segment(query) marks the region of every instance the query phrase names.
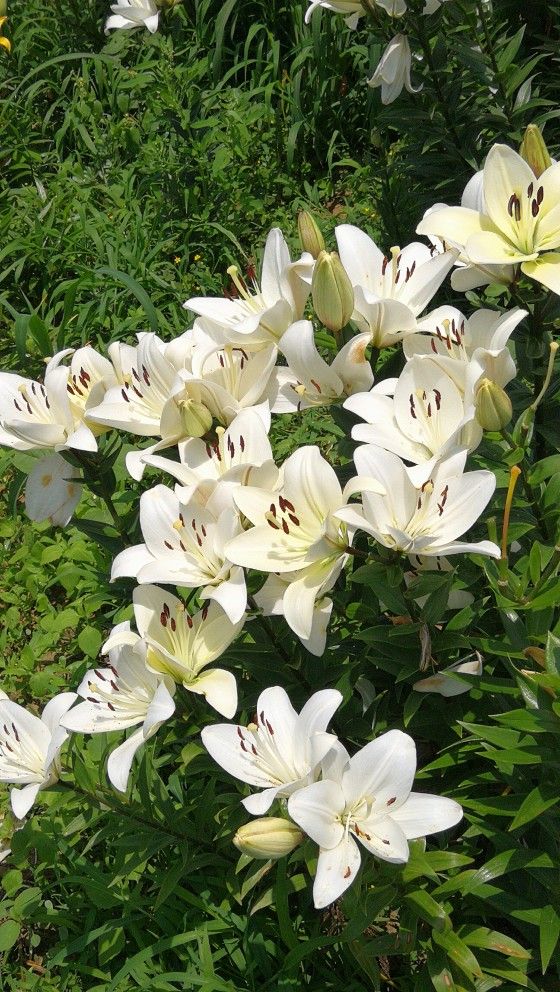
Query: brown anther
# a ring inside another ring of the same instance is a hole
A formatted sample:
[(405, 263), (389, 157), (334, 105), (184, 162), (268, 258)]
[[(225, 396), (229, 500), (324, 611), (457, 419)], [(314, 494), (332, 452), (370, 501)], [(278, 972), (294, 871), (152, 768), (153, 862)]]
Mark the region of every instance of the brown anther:
[(300, 522), (298, 518), (294, 514), (290, 513), (288, 515), (289, 518), (295, 526), (299, 526)]
[(317, 381), (313, 379), (310, 379), (311, 384), (313, 385), (319, 394), (321, 394), (321, 388)]
[(171, 618), (170, 623), (171, 629), (173, 633), (175, 633), (177, 624), (174, 618)]
[(284, 518), (282, 521), (282, 528), (285, 534), (287, 535), (290, 533), (289, 528), (287, 521)]
[(129, 402), (131, 402), (130, 401), (125, 388), (123, 387), (121, 391), (121, 394), (124, 400), (124, 401)]
[(386, 805), (389, 806), (393, 805), (396, 801), (396, 797), (392, 797), (387, 801)]
[(240, 448), (242, 453), (244, 452), (245, 448), (245, 444), (243, 436), (240, 436), (239, 439)]
[(386, 270), (389, 260), (385, 255), (382, 263), (382, 267), (381, 272), (384, 277)]
[(164, 540), (164, 544), (169, 550), (173, 550), (173, 545), (169, 542), (166, 540)]
[(349, 878), (351, 874), (351, 870), (350, 866), (347, 866), (343, 874), (343, 876), (345, 879)]
[(167, 618), (166, 613), (162, 611), (160, 614), (160, 622), (163, 627), (167, 627)]
[(436, 404), (436, 408), (439, 412), (440, 409), (441, 403), (441, 393), (438, 389), (434, 389), (433, 391)]
[(544, 190), (542, 186), (538, 188), (536, 196), (537, 202), (539, 206), (542, 204), (544, 197)]

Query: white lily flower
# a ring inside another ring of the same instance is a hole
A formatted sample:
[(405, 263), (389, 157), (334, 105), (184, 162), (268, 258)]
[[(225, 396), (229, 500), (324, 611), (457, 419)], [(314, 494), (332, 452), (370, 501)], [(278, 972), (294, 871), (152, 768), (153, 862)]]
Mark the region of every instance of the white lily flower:
[(272, 380), (277, 354), (275, 345), (266, 346), (257, 352), (248, 352), (242, 347), (226, 345), (222, 348), (212, 347), (210, 351), (197, 350), (193, 357), (192, 372), (184, 371), (179, 373), (170, 397), (162, 413), (161, 424), (162, 437), (180, 439), (186, 436), (185, 423), (185, 411), (189, 411), (194, 403), (200, 411), (206, 411), (210, 424), (214, 418), (223, 426), (228, 426), (243, 409), (254, 408), (268, 430), (270, 423), (269, 397), (273, 388)]
[(139, 583), (167, 583), (200, 589), (200, 597), (220, 603), (232, 624), (241, 621), (246, 608), (247, 594), (243, 569), (231, 560), (224, 550), (232, 538), (242, 530), (239, 515), (231, 504), (225, 507), (220, 504), (220, 494), (218, 490), (204, 506), (194, 497), (184, 504), (173, 491), (161, 484), (140, 496), (140, 523), (145, 543), (125, 549), (113, 561), (111, 581), (123, 576), (134, 576)]
[(432, 235), (459, 245), (467, 260), (476, 265), (520, 265), (523, 273), (535, 279), (556, 293), (560, 293), (560, 254), (556, 249), (560, 248), (560, 207), (558, 200), (560, 189), (560, 163), (554, 163), (537, 178), (523, 158), (508, 146), (497, 144), (489, 152), (483, 171), (484, 212), (462, 207), (451, 207), (433, 212), (423, 219), (417, 229), (418, 233)]
[(409, 856), (409, 840), (451, 828), (461, 820), (463, 813), (460, 805), (449, 798), (411, 792), (416, 769), (416, 747), (411, 737), (397, 730), (392, 730), (371, 741), (351, 758), (341, 744), (331, 751), (323, 765), (323, 779), (299, 790), (288, 799), (289, 816), (319, 845), (320, 850), (313, 892), (315, 908), (323, 908), (341, 896), (354, 881), (361, 862), (360, 851), (354, 837), (372, 854), (390, 863), (407, 863)]
[(457, 254), (452, 251), (433, 256), (427, 245), (415, 242), (402, 249), (392, 247), (390, 260), (384, 255), (370, 237), (358, 228), (351, 225), (338, 225), (335, 230), (340, 258), (354, 288), (354, 311), (352, 318), (362, 332), (369, 332), (372, 345), (378, 348), (388, 347), (397, 343), (417, 328), (416, 319), (433, 297), (453, 265)]
[(48, 519), (54, 525), (65, 526), (70, 520), (81, 497), (83, 487), (80, 482), (80, 473), (58, 453), (38, 459), (27, 479), (25, 495), (25, 507), (27, 516), (32, 520), (40, 522)]
[(232, 489), (238, 485), (275, 486), (279, 473), (273, 459), (273, 455), (265, 424), (255, 408), (249, 408), (240, 412), (226, 429), (217, 429), (215, 441), (204, 441), (199, 438), (191, 438), (178, 444), (179, 462), (156, 455), (147, 455), (142, 459), (146, 464), (163, 470), (175, 477), (183, 488), (179, 494), (185, 503), (196, 490), (199, 501), (208, 501), (218, 483), (222, 487), (227, 484)]
[[(309, 0), (310, 5), (306, 11), (305, 22), (308, 23), (316, 7), (322, 7), (345, 16), (345, 23), (351, 29), (356, 29), (359, 20), (366, 12), (364, 5), (356, 0)], [(374, 4), (383, 9), (392, 17), (399, 17), (403, 16), (407, 8), (406, 0), (373, 0)]]
[(146, 27), (151, 34), (155, 33), (158, 28), (159, 11), (155, 0), (121, 0), (111, 6), (112, 15), (107, 18), (104, 29), (106, 33), (114, 29), (134, 29), (142, 27)]
[(366, 332), (351, 339), (337, 354), (330, 366), (321, 357), (315, 345), (313, 324), (309, 321), (298, 321), (289, 328), (282, 337), (280, 348), (288, 362), (288, 368), (278, 366), (275, 371), (278, 393), (273, 400), (272, 413), (292, 412), (316, 406), (329, 405), (357, 392), (368, 390), (373, 384), (373, 374), (370, 365), (365, 356), (365, 351), (370, 341), (370, 334)]
[(381, 100), (384, 105), (392, 103), (401, 94), (403, 87), (411, 94), (417, 93), (422, 89), (422, 85), (414, 88), (411, 82), (411, 73), (412, 55), (407, 36), (399, 33), (389, 42), (373, 75), (368, 81), (368, 85), (372, 88), (381, 87)]
[(283, 485), (280, 491), (262, 490), (250, 487), (239, 488), (233, 495), (237, 506), (254, 526), (229, 542), (225, 550), (228, 559), (234, 563), (262, 571), (289, 575), (292, 579), (284, 595), (283, 604), (286, 620), (299, 637), (308, 639), (311, 633), (315, 600), (321, 590), (329, 588), (344, 566), (351, 537), (346, 527), (333, 513), (347, 502), (333, 469), (322, 457), (317, 446), (304, 446), (290, 456), (283, 465)]
[[(474, 408), (466, 403), (460, 390), (447, 372), (427, 356), (416, 356), (408, 362), (398, 380), (385, 380), (368, 393), (356, 394), (344, 402), (344, 407), (367, 421), (352, 428), (352, 439), (379, 446), (415, 464), (423, 465), (459, 446), (467, 446), (471, 451), (481, 442), (482, 430), (474, 418)], [(423, 467), (418, 472), (423, 477)], [(385, 394), (393, 391), (393, 396)]]
[(513, 331), (528, 313), (518, 308), (500, 315), (490, 310), (480, 309), (467, 320), (457, 308), (444, 306), (422, 318), (418, 333), (409, 336), (402, 344), (408, 360), (419, 354), (429, 357), (448, 374), (463, 395), (466, 407), (474, 402), (477, 384), (483, 376), (503, 388), (517, 375), (515, 363), (507, 347), (507, 343)]
[[(88, 346), (75, 351), (68, 349), (56, 354), (47, 364), (43, 383), (23, 378), (17, 374), (0, 372), (0, 444), (22, 451), (43, 448), (58, 450), (66, 448), (88, 451), (97, 451), (95, 434), (101, 432), (89, 419), (90, 408), (101, 399), (106, 389), (113, 385), (115, 374), (110, 363)], [(61, 365), (62, 360), (72, 354), (70, 366)]]
[(125, 792), (132, 761), (137, 751), (175, 711), (174, 697), (175, 683), (168, 675), (157, 676), (146, 668), (146, 646), (129, 629), (129, 623), (116, 627), (103, 649), (109, 653), (109, 667), (88, 671), (77, 690), (83, 701), (66, 713), (61, 725), (71, 732), (88, 734), (119, 731), (143, 725), (110, 753), (107, 768), (108, 778), (118, 791)]
[(303, 253), (298, 261), (292, 262), (287, 244), (280, 229), (274, 228), (269, 232), (264, 249), (260, 287), (256, 282), (249, 290), (239, 276), (237, 267), (233, 266), (228, 270), (239, 294), (237, 299), (204, 297), (188, 299), (183, 306), (204, 317), (203, 328), (222, 345), (241, 344), (245, 347), (260, 347), (272, 343), (277, 344), (285, 331), (293, 322), (301, 318), (310, 290), (314, 260), (310, 253)]
[(147, 644), (146, 665), (148, 669), (158, 675), (168, 675), (189, 691), (204, 696), (209, 704), (227, 719), (234, 716), (237, 706), (237, 690), (235, 677), (231, 672), (217, 668), (204, 672), (207, 666), (221, 656), (242, 629), (244, 619), (233, 625), (218, 604), (210, 603), (191, 617), (183, 602), (174, 595), (153, 585), (146, 585), (135, 588), (133, 595), (135, 619), (140, 638)]
[(139, 436), (161, 436), (161, 419), (163, 410), (169, 399), (179, 371), (185, 367), (190, 369), (193, 349), (191, 333), (187, 333), (167, 345), (153, 333), (140, 334), (137, 347), (115, 343), (109, 346), (109, 354), (118, 373), (119, 382), (104, 395), (102, 403), (89, 411), (90, 418), (97, 423), (117, 428)]
[(60, 751), (69, 734), (61, 727), (61, 719), (77, 697), (74, 692), (59, 693), (47, 703), (40, 718), (29, 712), (23, 707), (7, 698), (4, 693), (0, 693), (0, 782), (13, 784), (20, 787), (11, 789), (10, 799), (13, 812), (18, 819), (23, 819), (32, 807), (40, 791), (57, 782), (60, 774)]
[(454, 677), (454, 673), (479, 677), (482, 675), (483, 667), (482, 656), (476, 651), (474, 657), (466, 660), (461, 660), (444, 669), (416, 682), (412, 687), (415, 692), (435, 693), (447, 698), (456, 696), (470, 691), (471, 685)]
[(224, 724), (204, 727), (202, 731), (203, 744), (217, 763), (235, 777), (264, 791), (252, 795), (241, 801), (252, 815), (264, 815), (276, 798), (286, 797), (312, 781), (317, 773), (319, 764), (336, 741), (336, 737), (326, 732), (326, 727), (342, 700), (342, 695), (336, 690), (325, 689), (313, 694), (298, 715), (283, 688), (276, 686), (264, 690), (258, 698), (255, 722), (247, 727)]
[[(292, 583), (299, 580), (290, 576), (270, 574), (263, 586), (253, 597), (256, 604), (263, 612), (265, 616), (282, 615), (288, 622), (291, 616), (290, 607), (290, 595), (286, 600), (288, 607), (288, 618), (286, 614), (284, 599)], [(312, 654), (319, 657), (323, 655), (325, 650), (328, 626), (333, 607), (333, 600), (323, 596), (327, 589), (321, 588), (317, 594), (317, 598), (313, 606), (311, 628), (307, 637), (301, 636), (294, 631), (305, 648)], [(329, 589), (336, 580), (336, 573), (330, 582)]]
[[(352, 527), (364, 530), (384, 546), (410, 555), (435, 556), (472, 552), (499, 558), (501, 553), (498, 545), (489, 541), (471, 543), (455, 540), (476, 522), (490, 500), (496, 485), (494, 473), (484, 470), (464, 473), (467, 452), (463, 449), (432, 465), (430, 474), (421, 481), (416, 474), (412, 480), (413, 470), (406, 468), (399, 457), (374, 445), (365, 445), (355, 450), (354, 459), (359, 474), (357, 479), (351, 480), (353, 491), (362, 490), (362, 509), (352, 503), (335, 513)], [(380, 496), (367, 490), (372, 482), (384, 487), (386, 495)]]

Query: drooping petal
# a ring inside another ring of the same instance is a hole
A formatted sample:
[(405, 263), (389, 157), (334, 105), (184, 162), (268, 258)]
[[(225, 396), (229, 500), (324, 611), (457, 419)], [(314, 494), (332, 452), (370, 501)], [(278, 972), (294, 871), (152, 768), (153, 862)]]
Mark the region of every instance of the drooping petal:
[(359, 848), (350, 835), (334, 848), (330, 850), (324, 849), (320, 850), (313, 890), (314, 908), (321, 909), (329, 905), (341, 896), (353, 882), (360, 867), (361, 859)]
[(210, 706), (227, 719), (231, 719), (235, 714), (237, 707), (237, 686), (235, 676), (230, 672), (223, 669), (215, 669), (199, 674), (194, 681), (184, 684), (189, 691), (203, 695)]
[(23, 820), (33, 805), (41, 788), (41, 783), (30, 783), (21, 788), (12, 788), (10, 795), (11, 806), (15, 817), (19, 820)]
[(137, 751), (143, 744), (145, 740), (143, 729), (141, 728), (131, 735), (109, 755), (107, 766), (107, 773), (110, 781), (116, 790), (124, 793), (127, 789), (128, 779), (133, 759)]

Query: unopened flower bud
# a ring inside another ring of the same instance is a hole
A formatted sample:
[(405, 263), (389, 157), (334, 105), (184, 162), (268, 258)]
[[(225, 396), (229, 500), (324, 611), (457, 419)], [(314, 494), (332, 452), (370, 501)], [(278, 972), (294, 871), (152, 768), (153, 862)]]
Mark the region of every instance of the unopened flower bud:
[(212, 415), (206, 406), (202, 403), (198, 402), (187, 396), (179, 401), (179, 407), (185, 434), (190, 437), (201, 437), (209, 431), (212, 426), (213, 420)]
[(484, 378), (477, 389), (475, 407), (477, 421), (484, 430), (498, 432), (505, 428), (511, 420), (513, 411), (511, 402), (504, 389), (488, 378)]
[(277, 817), (263, 817), (252, 821), (240, 827), (233, 839), (235, 846), (244, 854), (256, 859), (278, 859), (287, 855), (303, 841), (305, 835), (293, 822)]
[(0, 16), (7, 16), (8, 5), (7, 0), (0, 0)]
[(303, 210), (299, 212), (297, 221), (299, 234), (302, 250), (308, 252), (317, 260), (320, 253), (325, 250), (325, 244), (323, 236), (319, 227), (313, 216), (307, 211)]
[(318, 317), (325, 326), (334, 333), (340, 332), (346, 325), (350, 319), (354, 308), (354, 298), (353, 287), (337, 253), (321, 251), (317, 259), (312, 278), (312, 295), (314, 308)]
[(530, 124), (526, 129), (520, 148), (520, 155), (530, 167), (537, 178), (547, 169), (552, 165), (552, 160), (541, 132), (537, 125)]

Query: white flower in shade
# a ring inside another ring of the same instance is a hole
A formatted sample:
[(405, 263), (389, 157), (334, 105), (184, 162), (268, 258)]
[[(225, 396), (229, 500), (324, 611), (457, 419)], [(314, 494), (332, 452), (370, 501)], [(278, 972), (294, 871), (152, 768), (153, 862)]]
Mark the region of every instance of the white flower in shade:
[[(461, 391), (447, 372), (427, 356), (415, 356), (406, 365), (398, 380), (385, 380), (368, 393), (353, 395), (343, 405), (367, 422), (352, 427), (352, 437), (356, 440), (382, 447), (419, 466), (419, 474), (423, 476), (425, 464), (455, 448), (466, 446), (471, 450), (481, 442), (482, 430), (474, 419), (474, 408), (466, 404)], [(385, 395), (393, 390), (394, 396)]]
[(19, 787), (11, 789), (10, 799), (13, 812), (18, 819), (23, 819), (32, 807), (40, 790), (47, 788), (58, 781), (60, 770), (59, 754), (68, 734), (61, 725), (61, 719), (77, 697), (75, 693), (61, 693), (47, 703), (40, 718), (29, 712), (23, 707), (7, 698), (5, 694), (0, 692), (0, 782), (12, 784)]
[(313, 780), (317, 772), (319, 764), (336, 741), (336, 737), (326, 732), (326, 727), (342, 700), (342, 695), (336, 690), (325, 689), (313, 694), (298, 715), (283, 688), (276, 686), (267, 689), (259, 695), (255, 722), (247, 727), (226, 724), (205, 727), (202, 731), (203, 744), (217, 763), (235, 777), (264, 791), (252, 795), (243, 800), (243, 805), (252, 815), (261, 815), (269, 809), (274, 799), (288, 796)]
[[(89, 419), (89, 410), (101, 400), (105, 392), (116, 380), (112, 365), (89, 346), (75, 351), (68, 349), (56, 354), (47, 364), (43, 383), (27, 379), (12, 373), (0, 372), (0, 444), (22, 451), (43, 448), (58, 450), (66, 448), (88, 451), (98, 450), (95, 434), (101, 432)], [(62, 360), (72, 354), (70, 366), (62, 365)]]
[(415, 242), (402, 249), (391, 248), (391, 257), (387, 258), (368, 235), (353, 225), (339, 225), (335, 230), (340, 258), (354, 288), (354, 311), (352, 319), (362, 332), (369, 332), (372, 345), (379, 348), (395, 345), (417, 328), (416, 319), (429, 303), (452, 267), (457, 255), (452, 251), (433, 256), (427, 245)]
[(59, 454), (54, 454), (38, 460), (29, 475), (26, 483), (25, 504), (27, 516), (32, 520), (39, 522), (49, 520), (54, 525), (65, 526), (70, 520), (81, 497), (83, 487), (80, 483), (80, 473)]
[[(320, 589), (313, 607), (311, 627), (308, 637), (298, 636), (300, 641), (307, 650), (316, 656), (322, 656), (325, 650), (328, 626), (333, 607), (332, 599), (322, 596), (326, 589)], [(265, 616), (285, 615), (284, 598), (289, 591), (292, 583), (298, 580), (285, 575), (270, 574), (263, 586), (253, 597), (256, 604), (263, 612)], [(291, 615), (290, 608), (290, 595), (286, 600), (288, 607), (288, 619)], [(331, 585), (336, 581), (336, 574), (332, 580)]]
[[(421, 317), (418, 323), (418, 331), (403, 340), (404, 353), (408, 361), (418, 355), (424, 355), (430, 357), (446, 370), (463, 392), (467, 369), (477, 351), (484, 351), (496, 355), (502, 352), (514, 330), (527, 315), (527, 311), (517, 308), (502, 314), (486, 309), (479, 309), (468, 319), (457, 309), (450, 306), (443, 306)], [(511, 379), (517, 373), (512, 359), (512, 373)]]
[(119, 2), (111, 5), (112, 14), (107, 18), (104, 29), (106, 33), (114, 29), (134, 29), (144, 27), (151, 33), (155, 33), (158, 28), (159, 11), (155, 0), (119, 0)]
[(279, 474), (273, 460), (272, 451), (266, 428), (262, 418), (253, 407), (240, 412), (226, 429), (218, 428), (214, 441), (191, 438), (178, 444), (179, 462), (154, 454), (143, 457), (146, 464), (163, 470), (172, 475), (182, 486), (180, 497), (186, 502), (196, 489), (198, 499), (202, 501), (210, 497), (218, 483), (222, 487), (227, 484), (233, 489), (239, 485), (275, 485)]
[(360, 0), (309, 0), (310, 5), (307, 9), (305, 16), (305, 24), (309, 22), (316, 8), (321, 7), (344, 15), (347, 26), (352, 29), (355, 29), (359, 20), (366, 12)]
[(140, 584), (160, 582), (200, 589), (200, 598), (219, 602), (232, 623), (239, 623), (246, 609), (247, 594), (243, 570), (226, 555), (225, 548), (230, 540), (242, 530), (239, 515), (231, 503), (228, 490), (225, 507), (221, 501), (223, 494), (217, 489), (209, 501), (203, 505), (195, 497), (184, 504), (173, 491), (160, 484), (140, 496), (140, 523), (145, 543), (124, 550), (114, 559), (110, 581), (123, 576), (134, 576)]
[(310, 407), (332, 404), (356, 392), (367, 390), (373, 385), (373, 374), (369, 363), (365, 356), (365, 351), (370, 341), (369, 333), (359, 335), (351, 339), (337, 354), (330, 366), (321, 357), (315, 345), (313, 324), (309, 321), (299, 321), (292, 325), (282, 337), (280, 348), (288, 362), (288, 368), (278, 366), (275, 371), (278, 392), (272, 403), (272, 413), (292, 412)]
[(126, 457), (127, 468), (133, 478), (140, 480), (145, 467), (144, 456), (162, 447), (168, 447), (189, 434), (183, 418), (178, 416), (167, 426), (165, 412), (168, 408), (175, 388), (182, 388), (179, 374), (191, 369), (194, 346), (192, 331), (188, 331), (167, 345), (153, 333), (139, 334), (139, 343), (135, 347), (120, 343), (113, 343), (109, 348), (109, 353), (118, 377), (118, 385), (107, 391), (101, 403), (89, 411), (91, 422), (117, 428), (139, 436), (158, 437), (163, 439), (144, 451), (130, 451)]
[(310, 291), (314, 260), (310, 253), (304, 253), (298, 261), (292, 262), (287, 244), (280, 229), (274, 228), (269, 232), (264, 251), (260, 285), (255, 283), (248, 288), (240, 277), (236, 266), (232, 266), (227, 270), (239, 294), (237, 299), (204, 297), (188, 299), (183, 306), (203, 317), (202, 328), (220, 344), (241, 344), (246, 347), (261, 347), (266, 344), (277, 343), (290, 324), (302, 317), (306, 301)]
[(448, 0), (425, 0), (425, 5), (422, 11), (422, 15), (429, 15), (435, 12), (444, 3)]
[(513, 331), (527, 314), (525, 310), (517, 309), (500, 314), (490, 310), (480, 309), (467, 320), (459, 310), (445, 305), (422, 318), (419, 324), (419, 332), (409, 336), (402, 344), (406, 357), (410, 359), (417, 355), (424, 355), (430, 358), (449, 375), (463, 395), (466, 407), (474, 402), (477, 386), (483, 376), (503, 388), (517, 375), (515, 363), (507, 347), (507, 343)]
[[(359, 20), (366, 12), (364, 5), (356, 0), (309, 0), (310, 4), (306, 12), (305, 22), (308, 23), (316, 7), (322, 7), (345, 16), (345, 22), (349, 28), (355, 29)], [(385, 10), (390, 16), (397, 17), (403, 16), (407, 8), (406, 0), (372, 0), (375, 5)]]
[[(467, 451), (461, 450), (431, 466), (431, 473), (421, 481), (416, 477), (412, 482), (412, 470), (405, 467), (399, 456), (372, 445), (365, 445), (355, 450), (354, 459), (359, 475), (352, 483), (354, 491), (362, 490), (362, 509), (352, 503), (336, 513), (353, 528), (365, 530), (384, 546), (410, 555), (437, 556), (471, 552), (500, 558), (500, 548), (491, 541), (467, 542), (455, 540), (475, 523), (489, 502), (496, 485), (494, 473), (484, 470), (464, 473)], [(380, 496), (367, 490), (371, 483), (383, 486), (386, 496)]]
[(416, 769), (416, 747), (411, 737), (397, 730), (391, 730), (372, 741), (351, 758), (341, 744), (332, 749), (323, 763), (323, 779), (296, 791), (288, 800), (288, 809), (291, 817), (320, 847), (313, 893), (315, 908), (323, 908), (341, 896), (354, 881), (361, 862), (360, 850), (356, 840), (369, 852), (382, 860), (394, 863), (407, 863), (409, 856), (409, 840), (451, 828), (461, 820), (463, 814), (461, 806), (449, 798), (411, 792)]
[(411, 81), (411, 68), (412, 56), (407, 36), (399, 33), (389, 42), (373, 75), (368, 81), (368, 85), (372, 88), (381, 87), (381, 100), (384, 105), (392, 103), (401, 94), (403, 87), (410, 93), (418, 93), (422, 87), (413, 88)]
[(524, 274), (538, 281), (554, 292), (560, 293), (560, 254), (556, 249), (560, 248), (560, 163), (554, 163), (537, 178), (531, 168), (521, 156), (507, 146), (498, 144), (493, 146), (487, 157), (483, 173), (484, 211), (463, 207), (451, 207), (435, 211), (424, 217), (417, 229), (418, 233), (436, 236), (460, 247), (465, 258), (476, 266), (499, 265), (520, 265)]
[[(272, 379), (277, 353), (276, 346), (266, 346), (257, 352), (248, 352), (243, 347), (227, 345), (220, 349), (212, 345), (211, 350), (198, 348), (193, 357), (192, 372), (184, 371), (179, 374), (169, 400), (162, 413), (161, 424), (162, 437), (177, 441), (194, 433), (187, 425), (195, 410), (198, 416), (207, 417), (207, 426), (196, 436), (203, 436), (210, 428), (214, 419), (222, 426), (228, 426), (242, 410), (252, 408), (257, 412), (268, 431), (270, 423), (270, 412), (269, 399), (273, 389)], [(153, 453), (160, 444), (147, 453)]]
[(149, 670), (159, 675), (169, 675), (189, 691), (204, 696), (209, 704), (227, 719), (233, 717), (237, 707), (237, 691), (235, 677), (231, 672), (217, 668), (207, 671), (206, 667), (224, 653), (242, 628), (243, 620), (233, 625), (219, 605), (211, 603), (191, 616), (182, 601), (170, 593), (153, 585), (136, 587), (133, 596), (135, 620), (140, 636), (147, 646), (146, 663)]
[(453, 697), (470, 691), (471, 685), (467, 682), (455, 677), (455, 675), (464, 675), (480, 677), (484, 668), (481, 655), (476, 651), (473, 657), (461, 660), (444, 669), (416, 682), (412, 688), (418, 692), (439, 694), (444, 697)]
[(107, 767), (108, 777), (115, 788), (122, 792), (126, 791), (128, 778), (134, 756), (138, 750), (175, 711), (173, 697), (176, 683), (168, 676), (155, 674), (146, 668), (146, 647), (129, 629), (129, 623), (118, 625), (104, 646), (109, 655), (109, 667), (87, 671), (77, 691), (84, 700), (71, 709), (63, 718), (62, 725), (69, 731), (87, 734), (111, 732), (141, 726), (110, 754)]
[(347, 502), (333, 468), (322, 457), (317, 446), (304, 446), (289, 457), (283, 465), (283, 485), (279, 491), (262, 490), (250, 487), (239, 488), (234, 495), (235, 502), (241, 511), (254, 526), (231, 540), (225, 548), (228, 559), (237, 564), (263, 571), (287, 575), (291, 580), (283, 598), (283, 610), (287, 621), (299, 638), (308, 639), (311, 633), (315, 600), (323, 589), (330, 588), (344, 565), (351, 537), (346, 527), (333, 513)]

